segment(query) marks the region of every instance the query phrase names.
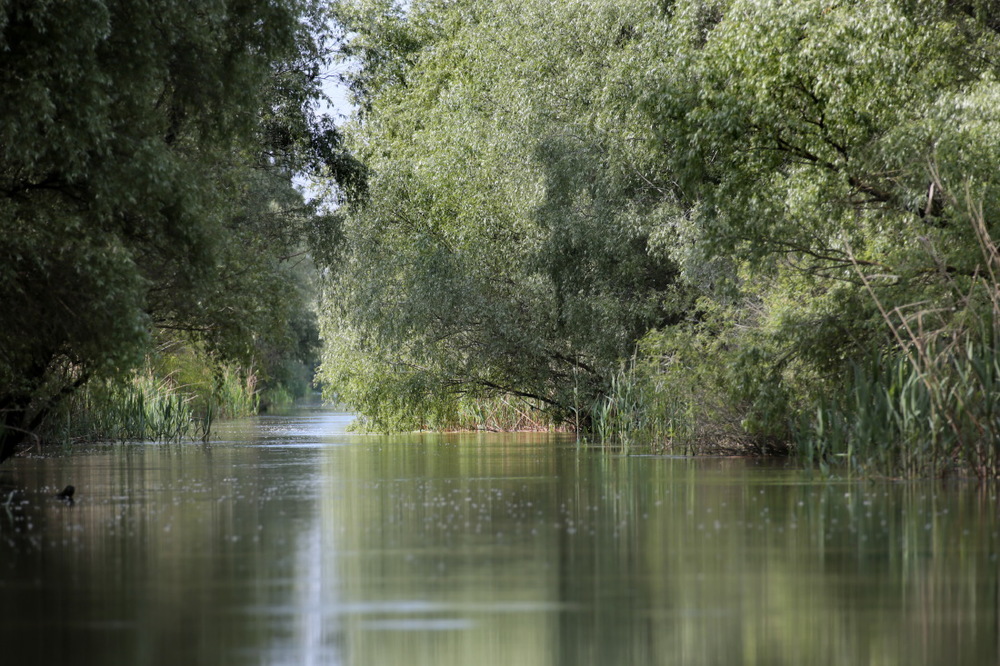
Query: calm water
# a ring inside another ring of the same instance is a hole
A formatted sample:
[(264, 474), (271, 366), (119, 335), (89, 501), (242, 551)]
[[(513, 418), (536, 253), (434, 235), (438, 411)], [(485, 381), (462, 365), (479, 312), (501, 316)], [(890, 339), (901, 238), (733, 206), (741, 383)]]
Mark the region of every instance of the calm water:
[[(475, 666), (699, 664), (997, 664), (1000, 653), (997, 489), (968, 485), (826, 482), (784, 465), (752, 460), (614, 456), (579, 448), (571, 440), (550, 436), (352, 436), (344, 433), (347, 415), (315, 411), (229, 424), (213, 444), (107, 446), (12, 460), (0, 468), (0, 492), (23, 488), (8, 510), (0, 509), (0, 653), (8, 664), (309, 664)], [(51, 496), (69, 482), (77, 487), (77, 503), (70, 507)]]

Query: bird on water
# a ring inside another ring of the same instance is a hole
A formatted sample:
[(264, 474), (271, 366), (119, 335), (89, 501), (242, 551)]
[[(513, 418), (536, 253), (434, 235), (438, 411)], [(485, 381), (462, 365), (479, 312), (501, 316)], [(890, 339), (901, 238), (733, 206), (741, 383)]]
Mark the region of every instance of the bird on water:
[(73, 496), (75, 492), (75, 487), (72, 485), (67, 485), (61, 492), (56, 495), (57, 498), (71, 504), (73, 503)]

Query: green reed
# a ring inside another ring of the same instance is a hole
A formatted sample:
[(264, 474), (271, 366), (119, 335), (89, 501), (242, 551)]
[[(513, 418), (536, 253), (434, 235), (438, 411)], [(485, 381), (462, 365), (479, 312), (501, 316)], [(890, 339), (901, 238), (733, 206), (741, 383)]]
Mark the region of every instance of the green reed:
[(842, 463), (859, 472), (887, 476), (939, 476), (972, 474), (981, 478), (1000, 477), (1000, 356), (991, 343), (967, 338), (959, 345), (929, 345), (918, 359), (904, 354), (879, 359), (865, 365), (856, 365), (846, 391), (839, 396), (819, 401), (812, 413), (805, 416), (797, 434), (798, 449), (805, 457), (825, 468)]
[(247, 415), (256, 412), (258, 402), (254, 375), (232, 366), (219, 366), (209, 382), (179, 383), (177, 374), (159, 375), (151, 364), (127, 379), (90, 382), (65, 403), (44, 425), (46, 438), (67, 441), (155, 441), (207, 440), (216, 419)]
[(670, 375), (660, 375), (649, 373), (633, 360), (612, 376), (607, 394), (594, 406), (593, 431), (603, 445), (629, 452), (636, 446), (670, 448), (688, 452), (696, 442), (694, 394), (684, 390), (672, 381)]

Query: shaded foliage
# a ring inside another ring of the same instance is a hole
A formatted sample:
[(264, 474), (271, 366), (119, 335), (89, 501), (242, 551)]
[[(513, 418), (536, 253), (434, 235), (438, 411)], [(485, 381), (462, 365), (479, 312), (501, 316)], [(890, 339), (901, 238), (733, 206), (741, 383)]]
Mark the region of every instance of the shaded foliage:
[(203, 3), (93, 1), (77, 3), (14, 2), (4, 3), (0, 18), (0, 290), (4, 294), (0, 340), (0, 459), (10, 455), (19, 437), (35, 429), (60, 399), (92, 378), (125, 377), (144, 359), (156, 327), (200, 339), (220, 357), (249, 358), (261, 340), (280, 341), (292, 310), (305, 306), (282, 287), (285, 259), (299, 251), (312, 211), (290, 185), (294, 170), (336, 167), (336, 136), (311, 107), (320, 90), (318, 60), (324, 57), (314, 36), (322, 16), (304, 3), (243, 0)]

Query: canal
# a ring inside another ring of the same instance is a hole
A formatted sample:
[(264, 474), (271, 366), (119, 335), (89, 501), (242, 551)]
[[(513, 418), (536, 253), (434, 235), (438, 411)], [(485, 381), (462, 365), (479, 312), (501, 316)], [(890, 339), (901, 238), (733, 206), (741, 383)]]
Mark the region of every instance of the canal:
[[(117, 444), (29, 453), (0, 466), (0, 642), (4, 664), (283, 664), (476, 666), (702, 664), (995, 664), (1000, 658), (998, 489), (971, 483), (860, 481), (824, 478), (784, 460), (619, 455), (577, 444), (571, 436), (546, 434), (355, 435), (347, 432), (348, 414), (316, 409), (223, 423), (211, 442)], [(76, 487), (73, 505), (54, 497), (68, 483)]]

